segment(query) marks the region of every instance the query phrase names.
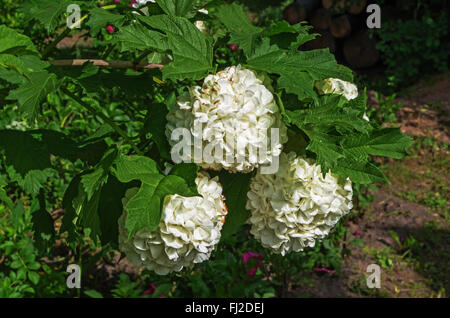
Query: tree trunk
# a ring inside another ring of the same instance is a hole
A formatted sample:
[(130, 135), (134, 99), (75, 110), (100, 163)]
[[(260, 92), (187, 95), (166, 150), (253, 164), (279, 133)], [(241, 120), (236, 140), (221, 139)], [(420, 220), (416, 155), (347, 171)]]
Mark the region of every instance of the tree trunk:
[(306, 19), (306, 10), (300, 7), (295, 3), (292, 3), (283, 10), (283, 18), (291, 24), (296, 24)]
[(325, 30), (329, 29), (331, 21), (331, 15), (330, 13), (327, 9), (321, 8), (315, 11), (311, 19), (310, 20), (311, 25), (317, 29), (320, 30)]
[(308, 42), (301, 46), (301, 49), (306, 51), (318, 49), (329, 48), (331, 53), (334, 53), (336, 50), (336, 42), (335, 40), (329, 31), (321, 30), (314, 30), (314, 33), (318, 33), (321, 35), (317, 37), (317, 38), (313, 40)]
[(357, 15), (361, 13), (365, 10), (367, 2), (366, 0), (361, 0), (361, 3), (359, 4), (354, 4), (350, 6), (349, 11), (350, 14)]
[(307, 16), (311, 16), (313, 12), (317, 9), (321, 7), (321, 0), (296, 0), (295, 2), (301, 7), (305, 9), (306, 10)]
[(326, 9), (330, 10), (334, 12), (344, 10), (345, 8), (345, 0), (322, 0), (322, 6)]
[(352, 29), (350, 21), (347, 15), (345, 14), (343, 15), (342, 15), (332, 19), (331, 22), (330, 27), (330, 31), (333, 36), (337, 38), (343, 38), (349, 35), (350, 34)]
[(343, 49), (344, 56), (346, 60), (352, 67), (357, 68), (367, 68), (372, 66), (378, 61), (379, 57), (379, 53), (376, 48), (376, 43), (375, 39), (369, 37), (369, 33), (368, 30), (362, 30), (351, 36), (344, 42)]

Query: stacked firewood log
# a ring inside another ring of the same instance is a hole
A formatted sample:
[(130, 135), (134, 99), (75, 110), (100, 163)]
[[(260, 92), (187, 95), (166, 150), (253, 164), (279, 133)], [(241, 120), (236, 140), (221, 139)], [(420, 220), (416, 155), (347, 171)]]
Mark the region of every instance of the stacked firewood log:
[(308, 50), (324, 48), (328, 48), (340, 59), (344, 60), (347, 64), (356, 69), (361, 69), (368, 68), (376, 64), (379, 59), (379, 53), (376, 48), (376, 40), (369, 35), (369, 30), (366, 23), (367, 15), (366, 10), (367, 4), (367, 0), (296, 0), (286, 8), (283, 12), (284, 19), (291, 24), (295, 24), (302, 21), (306, 21), (313, 26), (312, 32), (320, 35), (316, 39), (305, 44), (299, 49), (304, 50)]

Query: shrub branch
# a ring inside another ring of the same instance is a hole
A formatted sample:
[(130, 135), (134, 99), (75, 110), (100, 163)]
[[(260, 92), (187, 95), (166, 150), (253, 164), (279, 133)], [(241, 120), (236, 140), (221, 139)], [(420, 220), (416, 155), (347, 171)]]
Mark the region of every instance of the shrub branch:
[(161, 64), (135, 63), (131, 61), (109, 61), (98, 59), (64, 59), (60, 60), (53, 60), (48, 62), (55, 66), (66, 67), (83, 66), (86, 62), (90, 62), (97, 66), (104, 67), (108, 67), (122, 69), (128, 69), (126, 68), (135, 69), (162, 69), (163, 65)]

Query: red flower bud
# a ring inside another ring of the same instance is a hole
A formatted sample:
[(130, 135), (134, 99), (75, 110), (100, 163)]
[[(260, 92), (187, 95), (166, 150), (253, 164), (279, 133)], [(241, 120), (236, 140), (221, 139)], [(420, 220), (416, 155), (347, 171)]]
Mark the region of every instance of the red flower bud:
[(115, 30), (115, 28), (111, 25), (107, 25), (106, 29), (109, 34), (112, 34)]

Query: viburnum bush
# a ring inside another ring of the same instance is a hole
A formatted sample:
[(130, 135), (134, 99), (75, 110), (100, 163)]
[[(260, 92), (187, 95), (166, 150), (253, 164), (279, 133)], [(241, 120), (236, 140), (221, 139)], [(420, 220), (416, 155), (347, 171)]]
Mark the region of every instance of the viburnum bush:
[[(315, 38), (307, 25), (275, 21), (263, 26), (253, 26), (241, 5), (215, 1), (178, 0), (120, 1), (31, 0), (22, 3), (17, 10), (23, 26), (0, 25), (0, 105), (2, 113), (13, 118), (0, 131), (0, 153), (6, 177), (0, 180), (0, 199), (12, 205), (8, 197), (16, 186), (29, 195), (33, 203), (32, 220), (35, 240), (49, 240), (55, 233), (50, 211), (57, 207), (65, 210), (59, 233), (67, 233), (67, 243), (77, 242), (79, 234), (89, 227), (91, 237), (119, 249), (134, 264), (164, 275), (208, 261), (221, 240), (232, 237), (242, 226), (249, 226), (251, 234), (267, 251), (282, 255), (305, 252), (325, 237), (341, 218), (352, 210), (353, 187), (387, 181), (386, 177), (372, 160), (371, 156), (402, 158), (412, 141), (397, 128), (383, 128), (366, 118), (366, 92), (355, 87), (351, 70), (339, 64), (328, 50), (299, 51), (299, 46)], [(47, 185), (51, 179), (62, 179), (66, 185), (61, 201)], [(67, 10), (72, 4), (81, 9), (79, 17)]]

